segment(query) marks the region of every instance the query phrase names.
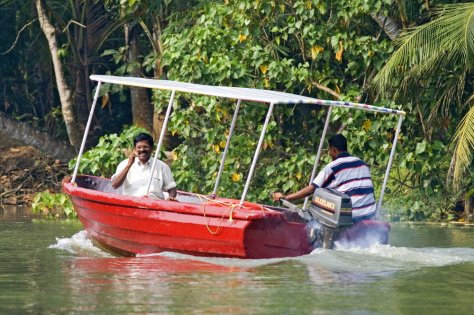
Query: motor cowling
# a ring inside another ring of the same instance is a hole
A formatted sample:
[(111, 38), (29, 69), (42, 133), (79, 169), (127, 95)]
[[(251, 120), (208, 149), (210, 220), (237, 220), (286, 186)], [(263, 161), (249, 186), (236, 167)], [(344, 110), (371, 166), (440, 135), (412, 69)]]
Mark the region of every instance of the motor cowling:
[(329, 227), (336, 228), (352, 225), (352, 207), (351, 198), (345, 194), (332, 189), (322, 188), (317, 188), (313, 195), (309, 209), (310, 214), (321, 223)]
[(309, 209), (309, 212), (314, 221), (311, 225), (313, 229), (314, 237), (314, 247), (325, 248), (334, 248), (334, 242), (340, 238), (342, 232), (352, 226), (352, 207), (351, 198), (345, 194), (331, 189), (323, 188), (318, 188), (314, 192)]

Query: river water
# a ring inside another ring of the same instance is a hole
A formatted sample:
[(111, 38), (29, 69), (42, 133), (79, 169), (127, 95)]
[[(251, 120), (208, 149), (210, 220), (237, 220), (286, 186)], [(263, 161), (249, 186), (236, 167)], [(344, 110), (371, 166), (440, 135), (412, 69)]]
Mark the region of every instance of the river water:
[(287, 259), (252, 260), (201, 258), (171, 253), (133, 258), (115, 257), (93, 246), (78, 221), (64, 222), (34, 220), (20, 208), (0, 211), (0, 314), (416, 314), (474, 314), (474, 228), (446, 227), (431, 225), (392, 224), (390, 246), (374, 246), (368, 249), (316, 250), (308, 256)]

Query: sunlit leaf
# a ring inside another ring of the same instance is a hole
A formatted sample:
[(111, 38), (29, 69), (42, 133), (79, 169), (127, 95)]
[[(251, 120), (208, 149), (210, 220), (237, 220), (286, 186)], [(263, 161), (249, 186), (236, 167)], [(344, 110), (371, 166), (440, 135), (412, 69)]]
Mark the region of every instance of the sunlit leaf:
[(312, 59), (315, 59), (318, 55), (324, 51), (324, 48), (318, 45), (316, 45), (311, 47), (311, 53)]
[(231, 177), (231, 178), (233, 182), (237, 182), (240, 181), (241, 177), (242, 176), (238, 173), (233, 173)]
[(339, 61), (342, 61), (343, 52), (344, 50), (342, 41), (339, 41), (339, 49), (336, 53), (335, 55), (335, 59)]
[(371, 120), (365, 120), (363, 123), (363, 128), (365, 131), (369, 131), (371, 128), (372, 124)]
[(243, 34), (240, 34), (238, 39), (239, 43), (243, 42), (244, 41), (247, 39), (247, 35)]

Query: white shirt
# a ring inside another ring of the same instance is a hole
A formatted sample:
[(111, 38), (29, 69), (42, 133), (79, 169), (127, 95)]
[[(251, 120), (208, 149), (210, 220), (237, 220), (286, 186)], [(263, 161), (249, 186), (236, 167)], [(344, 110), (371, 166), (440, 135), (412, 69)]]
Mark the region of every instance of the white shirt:
[[(136, 157), (134, 162), (130, 168), (122, 185), (123, 189), (123, 194), (133, 196), (145, 196), (148, 186), (149, 177), (151, 173), (153, 158), (150, 158), (147, 163), (143, 164)], [(174, 180), (169, 166), (160, 160), (157, 160), (148, 196), (157, 199), (165, 199), (165, 195), (163, 191), (167, 191), (177, 186)], [(119, 164), (115, 173), (112, 177), (112, 179), (118, 175), (126, 166), (128, 162), (128, 158)]]

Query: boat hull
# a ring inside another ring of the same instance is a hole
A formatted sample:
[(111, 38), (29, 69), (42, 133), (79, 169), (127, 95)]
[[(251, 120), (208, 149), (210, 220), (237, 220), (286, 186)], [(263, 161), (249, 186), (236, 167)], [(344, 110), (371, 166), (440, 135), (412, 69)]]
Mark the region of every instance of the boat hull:
[(273, 210), (258, 204), (246, 203), (240, 208), (238, 200), (226, 199), (212, 199), (182, 192), (178, 196), (179, 202), (156, 200), (145, 197), (133, 197), (121, 195), (114, 192), (107, 179), (89, 176), (79, 176), (76, 181), (76, 185), (67, 180), (63, 181), (63, 190), (69, 195), (88, 236), (107, 249), (122, 255), (133, 255), (150, 254), (169, 251), (201, 256), (252, 258), (265, 258), (292, 257), (308, 254), (312, 249), (308, 236), (308, 229), (305, 222), (295, 214)]

